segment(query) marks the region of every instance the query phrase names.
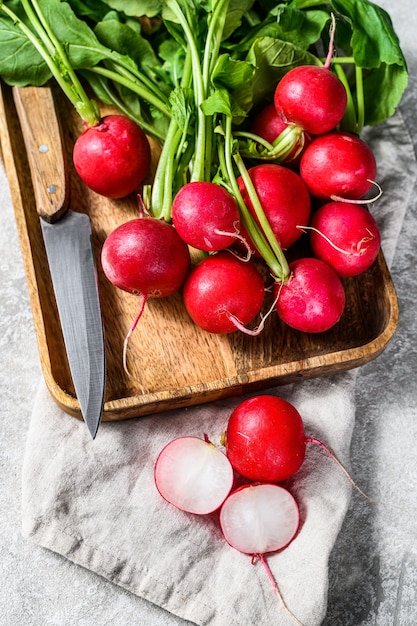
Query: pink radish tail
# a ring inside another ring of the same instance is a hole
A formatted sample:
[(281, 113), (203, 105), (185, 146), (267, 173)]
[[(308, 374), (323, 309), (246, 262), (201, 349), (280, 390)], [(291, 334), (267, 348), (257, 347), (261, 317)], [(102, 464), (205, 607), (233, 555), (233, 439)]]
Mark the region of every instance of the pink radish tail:
[(377, 503), (377, 501), (369, 496), (364, 492), (363, 492), (343, 465), (338, 459), (334, 453), (322, 442), (318, 439), (314, 437), (306, 437), (306, 444), (310, 443), (315, 444), (322, 448), (326, 453), (338, 466), (346, 476), (354, 488), (364, 497), (370, 502)]
[(263, 566), (267, 574), (269, 581), (270, 581), (274, 591), (281, 603), (283, 608), (299, 626), (303, 626), (303, 625), (287, 606), (280, 591), (276, 581), (268, 564), (263, 554), (254, 554), (252, 557), (252, 564), (254, 564), (255, 560), (259, 559)]
[(128, 376), (132, 377), (132, 376), (128, 369), (127, 364), (127, 356), (128, 344), (131, 337), (142, 315), (147, 299), (146, 295), (142, 293), (139, 294), (140, 300), (139, 310), (124, 340), (123, 347), (123, 367)]
[(335, 18), (334, 14), (332, 12), (331, 17), (332, 23), (329, 31), (330, 37), (328, 52), (324, 66), (327, 69), (329, 69), (334, 51), (334, 42), (336, 25)]

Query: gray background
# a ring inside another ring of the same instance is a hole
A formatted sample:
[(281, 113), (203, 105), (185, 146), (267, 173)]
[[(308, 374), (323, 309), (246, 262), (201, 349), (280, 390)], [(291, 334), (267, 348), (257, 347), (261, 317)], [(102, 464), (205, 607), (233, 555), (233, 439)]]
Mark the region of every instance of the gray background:
[[(417, 623), (417, 548), (405, 522), (411, 511), (417, 511), (417, 470), (415, 446), (417, 423), (416, 371), (417, 367), (416, 314), (417, 276), (413, 264), (416, 258), (414, 241), (417, 230), (417, 213), (415, 204), (407, 214), (392, 270), (400, 305), (400, 323), (396, 334), (383, 355), (360, 370), (357, 387), (357, 416), (351, 450), (353, 474), (366, 492), (378, 495), (378, 499), (393, 503), (398, 489), (410, 493), (410, 511), (397, 511), (391, 506), (375, 507), (354, 492), (349, 511), (331, 557), (328, 614), (323, 626), (411, 626)], [(2, 224), (0, 234), (0, 352), (0, 395), (1, 399), (0, 442), (0, 626), (106, 626), (181, 626), (184, 622), (59, 556), (22, 539), (20, 532), (21, 508), (21, 474), (27, 428), (41, 372), (25, 277), (8, 189), (0, 190)], [(378, 4), (389, 11), (409, 64), (410, 85), (401, 106), (415, 144), (417, 136), (414, 119), (417, 108), (417, 55), (416, 48), (417, 24), (415, 0), (379, 0)]]

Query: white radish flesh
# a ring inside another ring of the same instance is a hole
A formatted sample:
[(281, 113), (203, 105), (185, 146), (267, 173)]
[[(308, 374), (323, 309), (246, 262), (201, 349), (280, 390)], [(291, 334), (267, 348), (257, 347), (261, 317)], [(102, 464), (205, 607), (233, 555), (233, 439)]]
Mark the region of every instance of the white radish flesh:
[(166, 445), (160, 453), (156, 461), (154, 475), (156, 487), (163, 498), (181, 510), (191, 513), (204, 515), (217, 510), (222, 504), (232, 489), (234, 476), (232, 467), (225, 454), (208, 441), (192, 436), (186, 436), (175, 439)]
[(233, 492), (225, 501), (220, 512), (220, 523), (225, 539), (232, 547), (246, 554), (261, 555), (279, 550), (287, 546), (296, 534), (299, 524), (299, 511), (297, 503), (291, 493), (283, 487), (273, 484), (251, 484), (240, 488)]

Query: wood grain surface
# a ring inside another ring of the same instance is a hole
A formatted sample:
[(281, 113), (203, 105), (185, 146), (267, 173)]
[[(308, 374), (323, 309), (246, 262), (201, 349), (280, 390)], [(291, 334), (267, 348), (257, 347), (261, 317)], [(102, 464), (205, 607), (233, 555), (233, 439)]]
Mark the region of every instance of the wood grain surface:
[[(72, 147), (83, 126), (79, 117), (62, 95), (54, 92), (56, 108), (61, 121), (67, 161), (69, 165), (70, 209), (88, 213), (92, 226), (105, 333), (107, 368), (107, 379), (103, 420), (121, 420), (207, 402), (298, 380), (313, 376), (323, 376), (359, 366), (377, 357), (393, 336), (398, 322), (398, 305), (395, 290), (382, 253), (370, 269), (359, 277), (344, 279), (347, 301), (346, 309), (339, 323), (327, 333), (307, 334), (289, 329), (274, 315), (269, 317), (262, 333), (257, 338), (238, 332), (227, 335), (212, 335), (196, 327), (183, 307), (181, 293), (159, 300), (150, 300), (129, 344), (128, 357), (129, 375), (123, 370), (122, 359), (123, 341), (137, 313), (138, 298), (114, 288), (104, 276), (100, 264), (100, 251), (106, 236), (118, 225), (138, 215), (137, 199), (134, 195), (124, 200), (108, 200), (87, 189), (72, 167)], [(43, 243), (22, 131), (18, 123), (12, 89), (2, 84), (0, 107), (0, 133), (3, 162), (8, 176), (25, 270), (43, 374), (49, 390), (56, 403), (66, 412), (76, 417), (81, 417), (69, 370)], [(149, 178), (150, 183), (158, 154), (158, 146), (151, 142), (154, 160)], [(299, 247), (307, 245), (301, 240)]]

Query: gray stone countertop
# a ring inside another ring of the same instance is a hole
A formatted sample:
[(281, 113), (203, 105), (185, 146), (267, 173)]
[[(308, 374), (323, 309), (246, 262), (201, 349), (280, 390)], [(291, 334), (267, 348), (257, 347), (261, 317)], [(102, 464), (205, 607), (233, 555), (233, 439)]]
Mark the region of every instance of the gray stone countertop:
[[(21, 516), (21, 475), (26, 436), (35, 394), (42, 376), (23, 266), (8, 188), (1, 188), (0, 273), (0, 395), (1, 399), (0, 446), (0, 626), (179, 626), (186, 623), (88, 571), (78, 567), (77, 585), (72, 584), (75, 565), (59, 556), (22, 539), (20, 532)], [(415, 241), (417, 230), (417, 208), (415, 202), (407, 214), (392, 268), (392, 274), (400, 304), (400, 321), (396, 334), (382, 355), (359, 371), (357, 390), (357, 417), (351, 448), (352, 472), (366, 492), (379, 494), (379, 498), (394, 502), (397, 488), (409, 492), (410, 511), (417, 511), (417, 384), (417, 320), (416, 311), (417, 283)], [(389, 506), (372, 511), (372, 505), (354, 492), (350, 507), (330, 561), (328, 613), (323, 626), (411, 626), (417, 623), (417, 549), (404, 517)], [(417, 79), (417, 21), (414, 0), (381, 0), (377, 3), (389, 11), (409, 64), (410, 86), (400, 108), (416, 143)]]

